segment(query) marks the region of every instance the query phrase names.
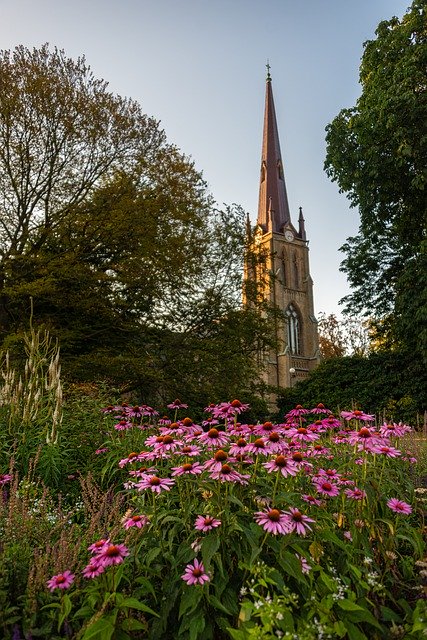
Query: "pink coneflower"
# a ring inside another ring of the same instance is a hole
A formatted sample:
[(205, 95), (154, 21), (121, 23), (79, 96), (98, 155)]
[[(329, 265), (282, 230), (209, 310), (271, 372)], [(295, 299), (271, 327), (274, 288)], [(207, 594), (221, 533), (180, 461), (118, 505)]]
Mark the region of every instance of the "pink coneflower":
[(203, 433), (198, 437), (198, 441), (208, 447), (213, 447), (218, 448), (222, 447), (228, 443), (230, 437), (226, 433), (215, 428), (212, 428), (208, 431)]
[(313, 414), (324, 414), (324, 415), (328, 414), (332, 414), (333, 413), (322, 404), (324, 403), (318, 403), (316, 407), (310, 410), (310, 413)]
[(330, 469), (330, 468), (325, 470), (322, 468), (318, 470), (317, 475), (324, 477), (321, 479), (334, 479), (338, 480), (340, 478), (340, 474), (338, 473), (336, 469)]
[(311, 449), (307, 451), (307, 454), (311, 456), (328, 456), (330, 453), (330, 449), (329, 449), (322, 445), (318, 444), (314, 445)]
[(210, 582), (210, 577), (205, 571), (203, 563), (198, 561), (196, 557), (193, 564), (188, 564), (185, 569), (185, 573), (180, 577), (189, 585), (199, 584), (202, 585), (206, 582)]
[(249, 443), (246, 448), (246, 452), (251, 453), (258, 455), (262, 455), (266, 456), (270, 455), (270, 451), (266, 445), (266, 440), (261, 437), (254, 440), (254, 441)]
[(247, 440), (242, 437), (238, 438), (235, 442), (230, 445), (229, 451), (230, 455), (236, 455), (241, 454), (247, 451), (248, 444)]
[(321, 506), (322, 505), (322, 501), (318, 499), (313, 496), (308, 494), (305, 494), (301, 496), (304, 501), (309, 504), (317, 506)]
[(264, 511), (256, 512), (254, 515), (256, 523), (264, 528), (264, 530), (275, 535), (279, 534), (283, 535), (289, 532), (288, 518), (284, 512), (274, 508)]
[(202, 423), (201, 423), (204, 428), (208, 427), (210, 428), (218, 424), (219, 424), (219, 420), (216, 419), (210, 416), (208, 418), (202, 421)]
[(96, 560), (104, 567), (121, 564), (125, 560), (123, 559), (130, 554), (127, 548), (124, 544), (109, 544), (104, 547), (97, 555)]
[(88, 547), (88, 550), (95, 554), (99, 554), (110, 542), (110, 541), (109, 537), (108, 539), (101, 539), (95, 542)]
[(250, 477), (250, 475), (242, 474), (233, 469), (229, 464), (223, 464), (220, 470), (211, 472), (209, 475), (211, 479), (219, 480), (222, 482), (232, 482), (245, 485), (247, 484)]
[(224, 418), (233, 417), (249, 409), (249, 404), (242, 403), (240, 400), (236, 399), (228, 403), (221, 403), (217, 405), (212, 408), (212, 413), (213, 417), (218, 418)]
[(11, 481), (12, 479), (12, 475), (8, 474), (0, 474), (0, 486), (2, 486)]
[(182, 444), (181, 448), (175, 452), (175, 455), (182, 455), (190, 457), (198, 456), (201, 452), (201, 448), (195, 445), (187, 444)]
[(97, 455), (100, 455), (104, 453), (108, 452), (109, 449), (107, 448), (100, 448), (95, 451), (96, 456)]
[(82, 573), (85, 578), (90, 579), (96, 578), (104, 572), (104, 565), (100, 564), (97, 558), (92, 558), (89, 564), (83, 569)]
[(378, 454), (383, 455), (387, 457), (395, 458), (401, 456), (401, 451), (393, 447), (384, 445), (377, 445), (373, 447), (372, 447), (371, 451)]
[(332, 415), (329, 415), (328, 417), (322, 420), (322, 423), (325, 428), (331, 429), (341, 427), (341, 421)]
[(188, 408), (188, 405), (184, 403), (182, 403), (180, 399), (177, 398), (171, 403), (167, 405), (167, 408), (171, 409), (175, 409)]
[(118, 423), (114, 425), (114, 428), (118, 431), (122, 431), (127, 430), (132, 428), (133, 426), (132, 422), (126, 419), (121, 419)]
[(188, 462), (176, 467), (172, 467), (172, 471), (171, 476), (191, 475), (200, 475), (203, 471), (203, 466), (198, 462)]
[(291, 459), (286, 457), (282, 455), (278, 455), (272, 460), (268, 462), (263, 464), (269, 473), (276, 471), (280, 471), (281, 474), (285, 477), (289, 475), (294, 476), (298, 473), (298, 467)]
[(305, 427), (301, 427), (297, 428), (293, 428), (288, 431), (287, 435), (296, 441), (305, 442), (310, 442), (319, 439), (319, 435)]
[(55, 589), (67, 589), (73, 582), (75, 576), (68, 569), (62, 573), (55, 575), (47, 581), (47, 586), (52, 593)]
[(363, 411), (359, 410), (353, 410), (355, 411), (345, 412), (347, 411), (342, 411), (340, 415), (344, 418), (349, 421), (349, 420), (353, 419), (365, 421), (372, 421), (375, 419), (375, 415), (365, 414)]
[(147, 516), (143, 515), (134, 515), (123, 520), (123, 525), (126, 530), (132, 527), (142, 528), (143, 527), (149, 522), (149, 518)]
[(127, 408), (126, 413), (130, 418), (141, 418), (144, 414), (144, 408), (141, 406), (135, 405)]
[(298, 404), (295, 408), (288, 412), (285, 417), (288, 419), (291, 418), (297, 418), (303, 415), (310, 413), (311, 412), (307, 409), (303, 408), (302, 406)]
[(142, 407), (141, 408), (144, 416), (148, 416), (152, 417), (157, 416), (160, 414), (155, 409), (150, 406), (146, 405), (142, 405)]
[(116, 413), (117, 409), (118, 408), (112, 405), (107, 405), (109, 406), (100, 409), (101, 412), (107, 414)]
[(324, 495), (328, 495), (330, 497), (336, 497), (339, 493), (339, 488), (335, 484), (328, 482), (330, 481), (325, 481), (321, 479), (313, 479), (313, 483), (315, 484), (317, 492)]
[(289, 512), (284, 512), (289, 524), (287, 526), (288, 531), (294, 531), (300, 535), (305, 536), (307, 532), (312, 530), (312, 529), (309, 523), (314, 523), (315, 521), (304, 514), (300, 510), (296, 508), (290, 508)]
[(353, 540), (352, 535), (350, 531), (346, 531), (343, 533), (343, 537), (348, 540), (351, 541)]
[(356, 431), (351, 431), (348, 435), (348, 442), (353, 445), (356, 444), (361, 444), (363, 448), (367, 446), (370, 447), (377, 444), (382, 442), (382, 438), (378, 432), (376, 432), (374, 427), (367, 427), (365, 426)]
[(396, 513), (400, 513), (403, 514), (408, 515), (413, 512), (412, 511), (412, 506), (407, 503), (396, 498), (392, 498), (387, 501), (387, 505), (390, 509)]
[(195, 525), (195, 529), (200, 531), (205, 532), (209, 531), (221, 525), (221, 521), (210, 516), (206, 516), (200, 515), (196, 517)]
[(346, 496), (350, 499), (357, 500), (362, 500), (367, 497), (366, 496), (366, 492), (355, 487), (356, 488), (350, 489), (346, 489), (344, 492)]
[(311, 571), (311, 566), (308, 562), (305, 557), (295, 553), (295, 555), (300, 562), (301, 570), (303, 574), (307, 574)]
[(176, 450), (181, 445), (181, 441), (176, 439), (171, 435), (167, 435), (159, 436), (154, 446), (154, 450), (157, 452), (171, 452)]
[(153, 492), (160, 493), (163, 491), (170, 491), (171, 487), (175, 484), (174, 480), (167, 478), (161, 478), (155, 475), (148, 475), (143, 476), (139, 482), (134, 486), (139, 490), (137, 491), (142, 491), (148, 489)]
[(380, 433), (387, 437), (395, 436), (396, 437), (400, 437), (411, 431), (412, 431), (411, 427), (400, 423), (399, 424), (393, 423), (389, 424), (385, 423), (380, 427)]

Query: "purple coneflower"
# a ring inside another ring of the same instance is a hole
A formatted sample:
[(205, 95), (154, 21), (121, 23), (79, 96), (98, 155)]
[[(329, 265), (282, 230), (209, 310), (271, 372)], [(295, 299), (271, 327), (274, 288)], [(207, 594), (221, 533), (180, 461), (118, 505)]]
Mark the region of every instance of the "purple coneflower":
[(110, 541), (109, 537), (108, 539), (101, 539), (95, 542), (88, 547), (88, 550), (95, 554), (99, 554), (110, 542)]
[(304, 514), (300, 510), (296, 508), (290, 508), (289, 512), (284, 512), (288, 522), (287, 527), (288, 531), (294, 531), (298, 534), (303, 536), (307, 535), (305, 534), (312, 529), (309, 523), (314, 523), (315, 521)]
[(340, 415), (344, 418), (349, 421), (349, 420), (353, 419), (365, 421), (372, 421), (375, 419), (375, 415), (365, 414), (363, 411), (359, 410), (356, 410), (348, 412), (342, 410)]
[(180, 399), (177, 398), (171, 403), (167, 405), (167, 408), (171, 409), (175, 409), (188, 408), (188, 405), (184, 403), (182, 403)]
[(132, 527), (142, 528), (143, 527), (149, 522), (149, 518), (147, 516), (143, 515), (134, 515), (123, 520), (123, 525), (126, 530)]
[(161, 478), (155, 475), (148, 475), (143, 476), (139, 482), (135, 485), (138, 490), (141, 491), (148, 489), (153, 492), (160, 493), (163, 491), (169, 491), (175, 483), (173, 479), (167, 478)]
[(198, 441), (208, 447), (221, 447), (227, 444), (229, 440), (229, 437), (226, 433), (215, 428), (212, 428), (208, 431), (203, 433), (198, 437)]
[(407, 503), (396, 498), (392, 498), (387, 501), (387, 506), (394, 512), (403, 514), (408, 515), (413, 512), (412, 511), (412, 506)]
[(12, 480), (12, 475), (8, 474), (0, 474), (0, 486), (4, 485)]
[(299, 417), (306, 414), (310, 413), (311, 412), (307, 409), (303, 408), (299, 403), (295, 408), (288, 412), (285, 417), (288, 419), (291, 418)]
[(317, 492), (324, 495), (328, 495), (330, 497), (336, 497), (339, 493), (339, 488), (334, 484), (329, 482), (322, 479), (316, 478), (318, 479), (313, 479), (313, 482), (316, 487)]
[(124, 560), (124, 558), (130, 554), (127, 548), (124, 544), (108, 544), (97, 554), (96, 561), (104, 567), (121, 564)]
[(308, 494), (305, 494), (301, 496), (303, 501), (304, 501), (309, 504), (317, 506), (321, 506), (322, 505), (322, 501), (318, 499), (313, 496)]
[(205, 532), (209, 531), (221, 525), (221, 521), (210, 516), (206, 516), (200, 515), (196, 517), (195, 525), (195, 529), (200, 531)]
[(274, 508), (264, 511), (256, 512), (254, 515), (256, 523), (264, 528), (264, 530), (275, 535), (279, 534), (284, 535), (290, 532), (288, 516), (282, 511)]
[(211, 479), (219, 480), (222, 482), (232, 482), (240, 484), (247, 484), (250, 477), (250, 475), (242, 474), (233, 469), (229, 464), (223, 464), (220, 470), (214, 471), (209, 474)]
[(97, 558), (92, 558), (89, 564), (83, 569), (82, 573), (85, 578), (90, 579), (96, 578), (104, 572), (104, 565), (100, 564)]
[(344, 492), (346, 496), (350, 499), (357, 500), (362, 500), (367, 497), (366, 496), (366, 492), (355, 487), (356, 488), (350, 489), (346, 489)]
[(387, 457), (395, 458), (401, 456), (401, 451), (393, 447), (384, 445), (377, 445), (372, 448), (372, 452), (382, 455), (384, 455)]
[(198, 462), (188, 462), (176, 467), (172, 467), (172, 471), (171, 476), (191, 475), (197, 475), (202, 473), (203, 469), (202, 465)]
[(322, 404), (324, 403), (318, 403), (316, 407), (310, 410), (310, 413), (313, 414), (327, 414), (329, 415), (333, 413)]
[(52, 593), (56, 588), (61, 589), (67, 589), (73, 582), (75, 576), (68, 569), (62, 573), (55, 575), (47, 581), (47, 586)]
[(210, 578), (208, 574), (205, 573), (205, 570), (202, 562), (199, 562), (196, 557), (193, 564), (189, 564), (186, 566), (184, 574), (180, 577), (189, 585), (199, 584), (202, 585), (206, 582), (209, 582)]
[(385, 436), (389, 437), (393, 436), (400, 437), (411, 431), (411, 427), (400, 423), (399, 424), (393, 423), (389, 424), (385, 423), (380, 427), (380, 433)]
[(286, 457), (282, 455), (278, 455), (272, 460), (268, 462), (263, 464), (269, 473), (276, 471), (280, 471), (281, 474), (285, 477), (289, 475), (294, 476), (298, 473), (298, 467), (291, 459)]

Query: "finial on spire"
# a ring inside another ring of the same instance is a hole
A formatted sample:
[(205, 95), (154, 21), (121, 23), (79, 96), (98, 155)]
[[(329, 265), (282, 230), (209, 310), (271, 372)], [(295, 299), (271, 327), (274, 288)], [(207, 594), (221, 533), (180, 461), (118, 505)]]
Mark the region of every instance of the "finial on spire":
[(271, 81), (270, 69), (271, 67), (269, 63), (269, 59), (267, 59), (267, 65), (266, 63), (267, 73), (267, 81)]

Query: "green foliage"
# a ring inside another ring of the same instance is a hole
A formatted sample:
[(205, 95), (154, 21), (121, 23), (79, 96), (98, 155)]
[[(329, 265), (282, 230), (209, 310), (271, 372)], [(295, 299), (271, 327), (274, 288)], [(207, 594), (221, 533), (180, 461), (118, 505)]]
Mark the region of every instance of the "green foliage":
[[(346, 256), (342, 266), (354, 291), (344, 299), (348, 312), (363, 311), (379, 320), (388, 320), (379, 327), (387, 332), (389, 340), (417, 353), (419, 357), (426, 357), (423, 322), (426, 304), (425, 252), (422, 248), (426, 227), (426, 212), (427, 102), (425, 98), (425, 70), (427, 62), (426, 9), (424, 0), (415, 0), (402, 19), (395, 18), (379, 23), (374, 40), (365, 43), (360, 72), (362, 92), (355, 107), (343, 110), (327, 128), (327, 153), (325, 165), (327, 173), (349, 197), (353, 206), (358, 207), (360, 215), (359, 234), (347, 240), (342, 249)], [(412, 290), (416, 281), (416, 295), (409, 296), (408, 285)]]
[(368, 357), (352, 356), (325, 360), (303, 381), (298, 383), (294, 388), (283, 390), (278, 402), (279, 410), (288, 411), (298, 403), (308, 406), (314, 406), (328, 397), (331, 410), (337, 411), (345, 406), (358, 405), (368, 412), (390, 420), (403, 420), (417, 424), (418, 414), (422, 415), (424, 410), (425, 394), (423, 364), (408, 354), (393, 351), (371, 352)]
[[(114, 430), (117, 410), (102, 415), (97, 431), (99, 438), (108, 434), (107, 446), (113, 463), (128, 458), (129, 462), (110, 475), (104, 492), (100, 488), (104, 481), (98, 464), (91, 468), (98, 484), (80, 475), (81, 498), (54, 497), (37, 482), (12, 482), (0, 504), (0, 526), (4, 534), (0, 566), (0, 628), (5, 638), (21, 632), (28, 636), (79, 640), (104, 639), (203, 640), (297, 638), (315, 640), (321, 633), (338, 638), (384, 640), (388, 638), (419, 638), (425, 628), (425, 605), (416, 601), (419, 584), (418, 571), (425, 566), (425, 549), (420, 530), (423, 520), (424, 494), (413, 490), (409, 461), (402, 457), (393, 459), (356, 450), (353, 445), (336, 440), (333, 428), (320, 435), (322, 444), (327, 447), (327, 456), (311, 455), (295, 476), (268, 472), (263, 463), (276, 455), (250, 454), (254, 461), (229, 461), (231, 467), (245, 474), (245, 483), (222, 482), (212, 477), (210, 471), (171, 476), (171, 471), (190, 459), (172, 444), (180, 442), (183, 434), (172, 432), (169, 455), (149, 462), (161, 478), (172, 477), (174, 484), (166, 491), (137, 490), (122, 483), (144, 478), (135, 474), (146, 460), (129, 451), (153, 453), (149, 438), (159, 438), (160, 431), (153, 417), (133, 418), (133, 427), (124, 431)], [(296, 506), (312, 519), (304, 535), (292, 529), (273, 535), (256, 522), (256, 513), (274, 508), (284, 512)], [(120, 564), (107, 567), (97, 578), (87, 579), (80, 574), (85, 564), (97, 557), (87, 547), (100, 537), (112, 544), (124, 543), (130, 553)], [(308, 505), (301, 497), (314, 488), (310, 477), (332, 465), (344, 482), (337, 497), (326, 497), (317, 505)], [(87, 387), (74, 428), (82, 438), (95, 418), (88, 410), (86, 422), (83, 409), (98, 405), (104, 391)], [(203, 445), (187, 420), (177, 418), (188, 409), (172, 410), (179, 429), (187, 428), (186, 436), (198, 444), (200, 452), (192, 461), (209, 462), (218, 448)], [(182, 579), (186, 566), (197, 557), (209, 579), (202, 584), (188, 584)], [(67, 568), (75, 575), (72, 586), (48, 593), (46, 580)], [(397, 495), (412, 502), (412, 514), (393, 513), (385, 503), (388, 497)], [(218, 518), (221, 524), (205, 532), (195, 528), (195, 519), (202, 514)], [(362, 500), (346, 499), (344, 489), (350, 480), (367, 494)], [(236, 442), (240, 434), (237, 413), (231, 423), (217, 425)], [(122, 525), (137, 513), (146, 519), (142, 527)], [(247, 429), (244, 437), (253, 444), (260, 434)], [(290, 442), (291, 436), (281, 431), (283, 441)], [(358, 423), (347, 426), (352, 434)], [(79, 407), (70, 390), (69, 398)], [(281, 425), (269, 425), (277, 431)]]

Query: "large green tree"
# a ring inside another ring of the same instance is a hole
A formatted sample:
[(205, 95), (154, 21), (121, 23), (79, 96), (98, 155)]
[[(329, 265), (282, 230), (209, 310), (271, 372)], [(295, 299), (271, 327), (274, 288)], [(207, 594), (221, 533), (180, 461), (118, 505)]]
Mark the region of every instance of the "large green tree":
[(375, 39), (365, 43), (360, 70), (361, 95), (354, 107), (342, 110), (327, 128), (326, 172), (348, 196), (353, 207), (358, 207), (360, 215), (359, 235), (349, 238), (341, 249), (346, 254), (341, 269), (346, 273), (353, 291), (344, 301), (348, 312), (361, 311), (378, 321), (378, 326), (388, 337), (391, 344), (427, 356), (427, 282), (426, 210), (427, 162), (427, 21), (425, 0), (415, 0), (401, 20), (395, 17), (378, 25)]
[(270, 339), (267, 315), (261, 316), (255, 307), (241, 309), (243, 258), (245, 247), (245, 216), (237, 206), (217, 209), (192, 161), (167, 141), (155, 120), (146, 117), (138, 103), (109, 93), (106, 82), (95, 79), (83, 58), (74, 61), (47, 45), (31, 51), (22, 47), (0, 53), (0, 332), (4, 346), (18, 344), (33, 309), (33, 323), (45, 326), (60, 342), (65, 372), (77, 379), (107, 378), (128, 388), (137, 387), (146, 401), (168, 400), (184, 393), (197, 403), (224, 399), (225, 393), (251, 392), (257, 385), (258, 372), (253, 365), (253, 354)]

